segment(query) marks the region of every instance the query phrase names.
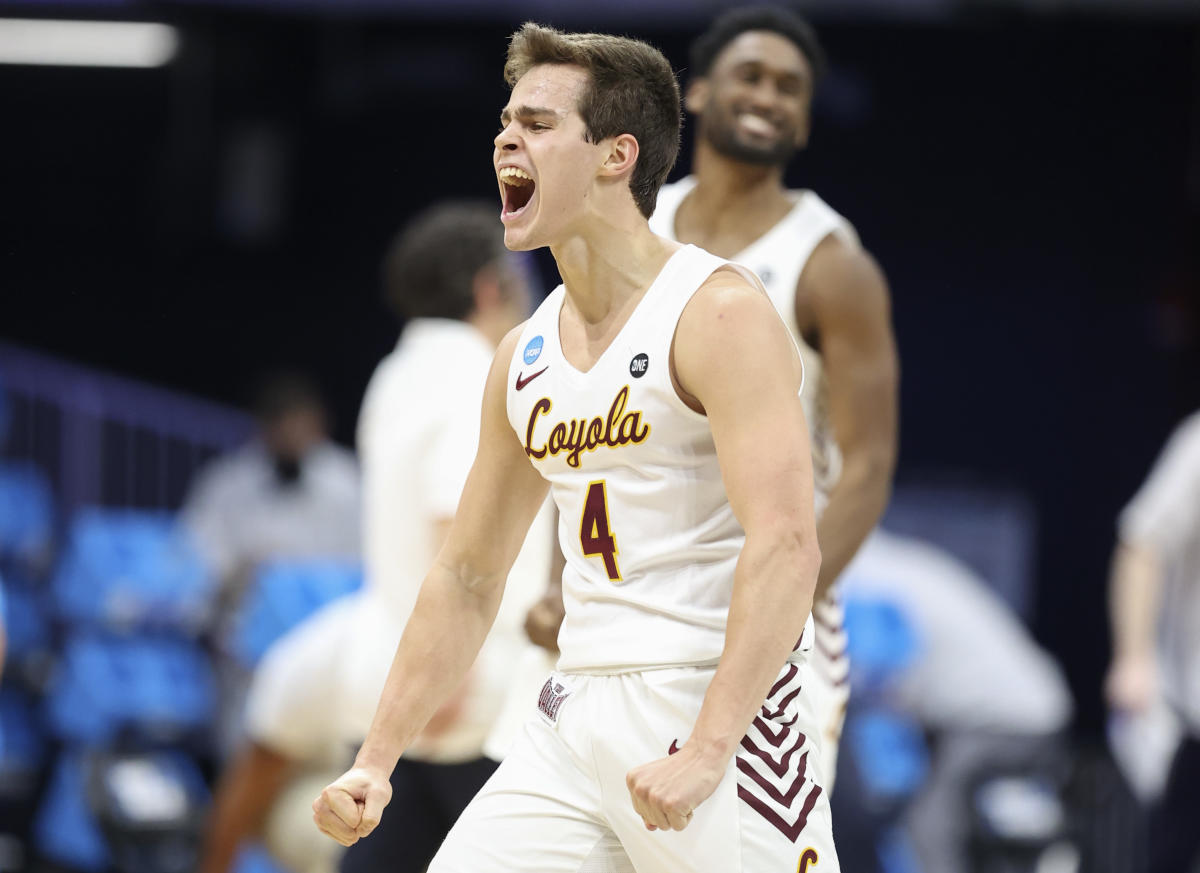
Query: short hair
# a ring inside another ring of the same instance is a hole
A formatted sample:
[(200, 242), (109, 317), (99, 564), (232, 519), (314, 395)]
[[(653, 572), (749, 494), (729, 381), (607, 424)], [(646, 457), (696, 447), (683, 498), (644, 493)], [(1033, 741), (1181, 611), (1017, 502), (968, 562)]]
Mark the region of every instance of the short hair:
[(704, 32), (690, 46), (690, 75), (694, 77), (708, 76), (718, 55), (729, 43), (746, 31), (769, 31), (787, 38), (802, 52), (812, 69), (814, 87), (827, 73), (827, 60), (814, 29), (805, 19), (795, 12), (780, 6), (763, 5), (733, 9), (717, 17)]
[(267, 424), (275, 423), (294, 412), (309, 410), (314, 411), (323, 416), (325, 412), (325, 402), (321, 391), (314, 379), (306, 372), (290, 369), (278, 369), (259, 374), (253, 381), (251, 387), (251, 403), (256, 419)]
[(501, 261), (505, 257), (504, 232), (497, 207), (480, 201), (447, 201), (428, 208), (405, 226), (388, 249), (383, 264), (384, 297), (400, 318), (439, 318), (465, 320), (475, 307), (474, 280), (484, 267)]
[(639, 155), (630, 179), (630, 190), (641, 213), (648, 218), (653, 214), (658, 193), (675, 163), (680, 146), (681, 114), (679, 85), (670, 64), (659, 50), (644, 42), (625, 37), (588, 33), (565, 33), (527, 21), (511, 38), (503, 76), (511, 88), (533, 67), (547, 63), (581, 66), (588, 74), (588, 82), (577, 106), (585, 126), (587, 140), (592, 143), (627, 133), (638, 139)]

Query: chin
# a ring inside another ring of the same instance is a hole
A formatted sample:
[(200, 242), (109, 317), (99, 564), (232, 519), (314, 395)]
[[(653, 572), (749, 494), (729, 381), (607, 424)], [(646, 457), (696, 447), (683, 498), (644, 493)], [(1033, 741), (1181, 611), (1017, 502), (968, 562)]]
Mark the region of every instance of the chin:
[(528, 234), (520, 231), (506, 229), (504, 236), (504, 243), (506, 248), (510, 251), (518, 252), (525, 251), (530, 251), (542, 246), (532, 241)]

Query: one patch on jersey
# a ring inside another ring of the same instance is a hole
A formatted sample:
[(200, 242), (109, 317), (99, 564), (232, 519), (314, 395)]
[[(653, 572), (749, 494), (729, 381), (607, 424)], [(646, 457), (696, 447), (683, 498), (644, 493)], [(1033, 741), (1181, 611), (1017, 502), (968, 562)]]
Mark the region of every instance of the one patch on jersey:
[(544, 342), (542, 335), (537, 335), (528, 342), (523, 353), (523, 360), (526, 365), (531, 365), (539, 358), (543, 348)]
[(635, 378), (640, 378), (645, 375), (648, 369), (648, 354), (644, 353), (640, 353), (633, 357), (630, 364), (630, 374)]
[(756, 271), (758, 276), (764, 285), (769, 285), (773, 277), (772, 271), (768, 268), (764, 267)]

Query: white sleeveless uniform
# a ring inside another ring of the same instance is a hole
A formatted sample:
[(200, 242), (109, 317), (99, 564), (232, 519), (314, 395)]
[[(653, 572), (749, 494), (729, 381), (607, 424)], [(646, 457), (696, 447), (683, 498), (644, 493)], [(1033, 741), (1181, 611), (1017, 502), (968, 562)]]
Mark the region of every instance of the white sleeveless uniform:
[(688, 245), (672, 256), (611, 344), (587, 373), (575, 369), (562, 355), (558, 326), (566, 288), (557, 287), (525, 325), (509, 369), (507, 409), (511, 426), (534, 466), (547, 478), (560, 513), (559, 541), (567, 562), (563, 583), (566, 617), (559, 635), (560, 662), (541, 693), (537, 711), (495, 775), (463, 814), (430, 868), (430, 873), (500, 873), (528, 869), (566, 873), (634, 868), (640, 873), (727, 873), (806, 869), (819, 857), (822, 871), (837, 871), (828, 806), (814, 761), (819, 752), (801, 729), (813, 724), (811, 705), (799, 689), (813, 632), (811, 621), (718, 786), (683, 833), (648, 832), (633, 808), (625, 781), (629, 769), (665, 756), (687, 741), (723, 648), (735, 567), (745, 536), (728, 503), (707, 418), (681, 402), (670, 379), (670, 349), (679, 316), (703, 281), (728, 262)]
[[(819, 519), (841, 472), (842, 459), (828, 414), (827, 386), (821, 354), (810, 346), (801, 335), (795, 314), (795, 293), (800, 276), (817, 245), (832, 233), (856, 249), (860, 244), (853, 226), (811, 190), (788, 192), (796, 206), (760, 238), (732, 258), (757, 273), (793, 337), (805, 365), (805, 381), (801, 396), (810, 431), (813, 464), (815, 507)], [(822, 762), (826, 785), (833, 785), (839, 740), (849, 693), (847, 647), (840, 596), (835, 584), (813, 610), (816, 627), (815, 650), (812, 657), (812, 696), (822, 727)], [(679, 206), (698, 182), (693, 175), (661, 188), (650, 226), (657, 234), (675, 240), (675, 219)]]

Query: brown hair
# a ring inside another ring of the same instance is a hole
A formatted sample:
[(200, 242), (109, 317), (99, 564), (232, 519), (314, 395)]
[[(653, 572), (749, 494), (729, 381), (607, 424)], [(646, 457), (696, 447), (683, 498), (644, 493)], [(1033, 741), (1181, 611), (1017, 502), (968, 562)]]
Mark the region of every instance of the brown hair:
[(606, 34), (564, 33), (529, 21), (511, 36), (504, 76), (510, 88), (533, 67), (544, 64), (567, 64), (582, 67), (588, 74), (588, 83), (577, 106), (586, 128), (589, 143), (628, 133), (638, 140), (639, 155), (630, 179), (630, 188), (639, 210), (648, 219), (654, 212), (657, 195), (678, 156), (681, 122), (679, 85), (664, 55), (646, 42)]

